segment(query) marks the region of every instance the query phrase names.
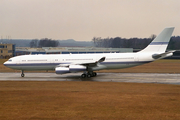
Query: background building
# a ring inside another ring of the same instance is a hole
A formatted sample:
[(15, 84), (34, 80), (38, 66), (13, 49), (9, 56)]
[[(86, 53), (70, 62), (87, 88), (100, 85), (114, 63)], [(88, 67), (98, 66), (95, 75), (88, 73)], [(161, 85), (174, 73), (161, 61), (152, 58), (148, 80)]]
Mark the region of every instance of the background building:
[(0, 58), (9, 58), (15, 56), (15, 45), (13, 44), (0, 44)]
[(88, 47), (49, 47), (35, 48), (21, 47), (17, 47), (15, 52), (16, 56), (20, 55), (31, 54), (81, 54), (85, 53), (83, 54), (94, 53), (120, 53), (129, 52), (133, 52), (133, 48), (104, 48)]

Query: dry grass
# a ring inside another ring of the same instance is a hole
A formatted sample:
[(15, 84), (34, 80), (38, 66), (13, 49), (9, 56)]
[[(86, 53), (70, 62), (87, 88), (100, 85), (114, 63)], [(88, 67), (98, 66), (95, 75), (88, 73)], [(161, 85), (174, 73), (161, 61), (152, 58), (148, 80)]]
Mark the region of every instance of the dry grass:
[[(162, 59), (164, 60), (160, 60), (146, 64), (130, 68), (123, 69), (111, 70), (109, 71), (113, 72), (128, 73), (180, 73), (180, 60), (176, 60)], [(103, 70), (100, 72), (110, 72), (107, 70)]]
[(18, 82), (9, 81), (4, 82), (0, 81), (0, 120), (51, 120), (70, 119), (77, 120), (81, 119), (90, 120), (90, 119), (101, 120), (118, 119), (129, 120), (133, 119), (140, 120), (176, 120), (180, 118), (180, 86), (178, 85), (149, 84), (127, 83), (101, 82), (89, 82), (87, 81), (79, 82)]
[[(180, 97), (180, 85), (150, 84), (126, 83), (102, 82), (91, 82), (87, 81), (77, 82), (36, 82), (0, 81), (0, 120), (58, 120), (71, 119), (76, 120), (83, 119), (88, 120), (92, 119), (99, 120), (119, 119), (128, 120), (134, 119), (139, 120), (176, 120), (180, 118), (180, 103), (179, 105)], [(130, 72), (134, 73), (138, 72), (155, 73), (180, 73), (180, 60), (160, 60), (155, 62), (132, 68), (106, 71), (106, 70), (100, 72)], [(20, 72), (15, 70), (12, 70), (2, 65), (5, 59), (0, 59), (0, 72)]]

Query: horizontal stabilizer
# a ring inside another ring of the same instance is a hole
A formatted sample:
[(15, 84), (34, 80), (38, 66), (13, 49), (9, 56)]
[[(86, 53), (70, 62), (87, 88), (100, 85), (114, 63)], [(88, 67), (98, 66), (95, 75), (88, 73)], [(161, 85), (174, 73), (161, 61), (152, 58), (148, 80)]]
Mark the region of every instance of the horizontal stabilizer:
[(155, 54), (151, 56), (155, 59), (156, 59), (168, 57), (173, 55), (173, 52), (175, 52), (175, 50), (171, 51), (170, 51), (160, 54)]

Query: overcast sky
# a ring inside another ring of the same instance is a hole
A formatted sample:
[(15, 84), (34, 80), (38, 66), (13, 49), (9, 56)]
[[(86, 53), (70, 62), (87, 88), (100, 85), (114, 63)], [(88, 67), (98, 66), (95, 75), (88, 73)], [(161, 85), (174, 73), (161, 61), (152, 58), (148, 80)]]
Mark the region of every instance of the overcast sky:
[(91, 41), (93, 37), (100, 37), (104, 38), (109, 37), (117, 37), (117, 36), (125, 38), (138, 37), (150, 37), (151, 34), (159, 34), (165, 27), (169, 27), (174, 26), (175, 28), (173, 35), (180, 35), (180, 0), (0, 0), (0, 34), (1, 38), (6, 38), (6, 36), (11, 36), (12, 39), (39, 39), (43, 38), (60, 39), (74, 39), (80, 41)]

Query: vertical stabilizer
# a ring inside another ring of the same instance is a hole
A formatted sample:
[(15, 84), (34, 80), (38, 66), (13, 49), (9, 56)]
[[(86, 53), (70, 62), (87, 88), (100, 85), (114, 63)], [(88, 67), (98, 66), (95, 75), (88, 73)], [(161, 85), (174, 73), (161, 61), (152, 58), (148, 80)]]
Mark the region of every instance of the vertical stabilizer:
[(174, 27), (169, 27), (171, 28), (166, 28), (152, 41), (146, 48), (139, 52), (150, 52), (163, 53), (165, 52), (169, 42), (174, 29)]

